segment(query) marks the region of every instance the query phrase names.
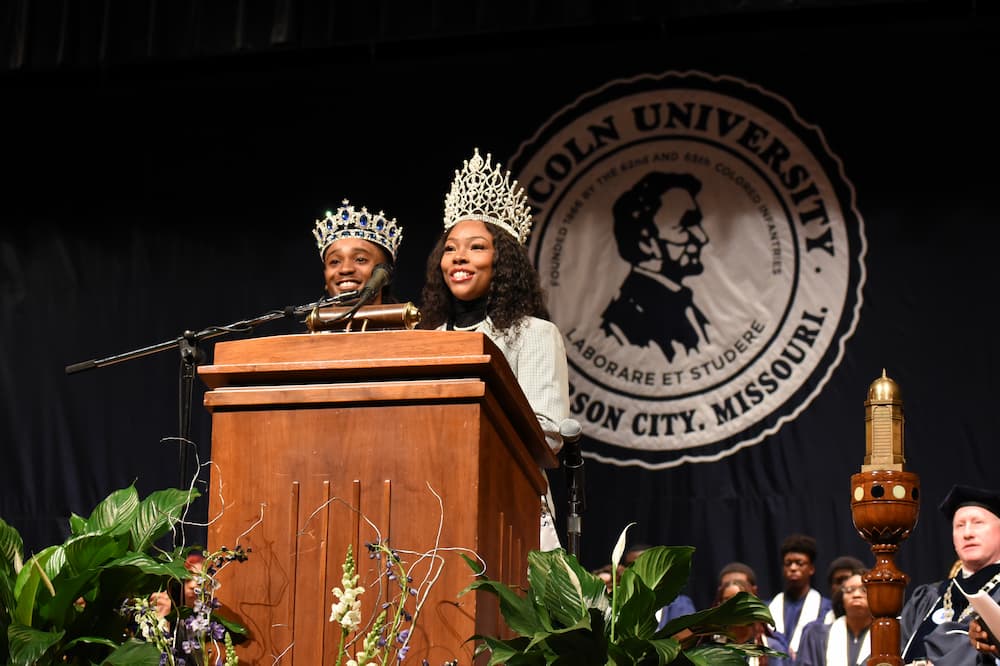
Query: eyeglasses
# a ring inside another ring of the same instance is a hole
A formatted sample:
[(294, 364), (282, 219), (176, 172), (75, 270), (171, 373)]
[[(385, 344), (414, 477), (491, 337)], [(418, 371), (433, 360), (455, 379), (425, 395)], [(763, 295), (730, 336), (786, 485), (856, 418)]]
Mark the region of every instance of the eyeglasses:
[(867, 590), (866, 585), (862, 584), (860, 585), (844, 586), (841, 588), (844, 595), (849, 595), (859, 591), (862, 595), (867, 596)]

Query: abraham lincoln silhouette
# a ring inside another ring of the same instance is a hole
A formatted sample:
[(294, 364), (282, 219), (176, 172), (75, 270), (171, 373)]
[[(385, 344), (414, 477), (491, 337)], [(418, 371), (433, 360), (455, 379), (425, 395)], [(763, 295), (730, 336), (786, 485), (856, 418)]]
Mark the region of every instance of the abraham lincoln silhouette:
[(691, 289), (681, 284), (685, 278), (702, 273), (701, 248), (710, 241), (701, 224), (702, 214), (696, 199), (702, 185), (695, 176), (685, 173), (650, 172), (616, 200), (613, 206), (614, 231), (619, 255), (632, 266), (618, 293), (602, 313), (602, 329), (620, 343), (647, 347), (651, 341), (659, 346), (668, 362), (672, 362), (679, 348), (686, 352), (697, 351), (701, 341), (709, 342), (706, 328), (710, 322), (694, 303)]

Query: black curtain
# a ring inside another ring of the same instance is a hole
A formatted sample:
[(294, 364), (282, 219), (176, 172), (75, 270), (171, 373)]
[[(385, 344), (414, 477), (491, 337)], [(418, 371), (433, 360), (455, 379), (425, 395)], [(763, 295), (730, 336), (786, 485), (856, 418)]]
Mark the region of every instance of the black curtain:
[[(851, 521), (848, 486), (864, 455), (863, 403), (869, 384), (885, 369), (902, 386), (907, 417), (907, 469), (922, 475), (923, 495), (919, 525), (900, 551), (899, 564), (918, 583), (942, 577), (954, 559), (948, 526), (935, 507), (953, 482), (991, 487), (997, 436), (996, 336), (991, 310), (997, 234), (993, 164), (999, 148), (990, 100), (1000, 41), (996, 23), (981, 19), (938, 23), (752, 24), (602, 41), (545, 35), (515, 43), (413, 44), (349, 59), (320, 51), (295, 58), (235, 59), (11, 76), (3, 79), (6, 176), (0, 206), (0, 347), (3, 482), (0, 516), (20, 530), (32, 551), (65, 538), (69, 513), (86, 513), (110, 491), (134, 482), (143, 493), (180, 483), (177, 450), (180, 354), (174, 349), (70, 376), (63, 370), (72, 363), (115, 356), (199, 330), (314, 300), (322, 293), (321, 268), (311, 234), (314, 220), (345, 197), (397, 217), (407, 230), (393, 286), (401, 300), (418, 300), (428, 253), (440, 228), (442, 201), (454, 170), (476, 145), (505, 160), (553, 114), (582, 94), (623, 76), (691, 69), (740, 77), (786, 97), (805, 120), (821, 128), (855, 189), (869, 247), (861, 321), (829, 383), (803, 414), (766, 440), (722, 460), (654, 472), (587, 461), (582, 561), (593, 569), (605, 563), (620, 529), (634, 520), (631, 541), (697, 547), (688, 593), (703, 607), (713, 599), (716, 570), (731, 559), (752, 564), (764, 596), (780, 590), (779, 542), (789, 532), (804, 531), (819, 539), (818, 587), (829, 561), (842, 553), (872, 559)], [(210, 461), (210, 425), (195, 383), (191, 460)], [(304, 329), (284, 320), (241, 335), (267, 335)], [(550, 472), (559, 512), (565, 517), (563, 472)], [(204, 528), (191, 525), (188, 541), (204, 539)], [(191, 522), (208, 518), (201, 502)]]

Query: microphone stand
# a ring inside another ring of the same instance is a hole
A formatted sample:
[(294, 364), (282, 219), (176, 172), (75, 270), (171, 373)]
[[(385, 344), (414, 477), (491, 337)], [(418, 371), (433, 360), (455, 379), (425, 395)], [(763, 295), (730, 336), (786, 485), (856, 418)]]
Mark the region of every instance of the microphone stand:
[(581, 526), (581, 513), (585, 508), (584, 469), (584, 462), (580, 449), (579, 440), (582, 434), (579, 424), (574, 421), (570, 427), (560, 427), (564, 443), (563, 452), (563, 464), (566, 474), (568, 511), (567, 516), (567, 552), (579, 560), (580, 554)]
[(69, 365), (65, 369), (66, 374), (73, 374), (87, 370), (113, 365), (136, 358), (147, 356), (173, 348), (179, 349), (181, 364), (179, 384), (179, 488), (183, 489), (188, 486), (188, 450), (186, 445), (190, 438), (192, 397), (196, 368), (205, 358), (204, 350), (199, 346), (202, 341), (228, 334), (247, 332), (264, 323), (283, 318), (293, 318), (306, 315), (316, 307), (350, 300), (359, 297), (356, 290), (305, 305), (269, 311), (259, 316), (220, 326), (213, 326), (197, 331), (186, 330), (180, 337), (100, 359), (94, 359)]

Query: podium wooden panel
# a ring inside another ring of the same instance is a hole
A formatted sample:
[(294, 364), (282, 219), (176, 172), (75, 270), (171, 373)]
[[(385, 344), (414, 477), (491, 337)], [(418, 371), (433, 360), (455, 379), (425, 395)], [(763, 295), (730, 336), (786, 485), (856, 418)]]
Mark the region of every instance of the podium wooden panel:
[(426, 584), (436, 561), (443, 565), (417, 616), (407, 663), (473, 663), (473, 633), (499, 633), (501, 620), (495, 598), (482, 594), (458, 595), (474, 578), (457, 553), (476, 554), (486, 562), (490, 578), (526, 585), (526, 552), (539, 546), (539, 498), (546, 485), (539, 467), (557, 466), (530, 408), (500, 351), (481, 333), (436, 331), (383, 331), (379, 332), (288, 335), (217, 343), (212, 364), (198, 370), (209, 389), (204, 404), (213, 413), (209, 548), (242, 544), (253, 549), (247, 562), (223, 570), (219, 598), (252, 631), (252, 640), (239, 648), (241, 660), (257, 664), (334, 664), (341, 630), (329, 621), (333, 587), (341, 587), (342, 565), (348, 544), (353, 544), (364, 593), (363, 618), (374, 619), (379, 590), (372, 584), (384, 564), (368, 558), (364, 543), (386, 538), (409, 565), (436, 548), (438, 559), (423, 558), (413, 573), (414, 585)]

